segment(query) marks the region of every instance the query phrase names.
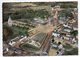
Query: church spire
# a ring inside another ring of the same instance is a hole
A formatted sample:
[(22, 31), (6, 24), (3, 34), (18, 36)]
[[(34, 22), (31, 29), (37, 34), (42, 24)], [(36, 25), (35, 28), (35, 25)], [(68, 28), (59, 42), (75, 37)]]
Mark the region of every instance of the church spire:
[(9, 15), (8, 21), (8, 25), (11, 26), (12, 26), (12, 21), (10, 16)]

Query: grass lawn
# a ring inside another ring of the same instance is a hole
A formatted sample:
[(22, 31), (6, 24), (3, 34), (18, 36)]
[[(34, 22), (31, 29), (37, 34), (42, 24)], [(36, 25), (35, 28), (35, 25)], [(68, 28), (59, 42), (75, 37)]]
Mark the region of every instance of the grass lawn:
[(25, 43), (21, 45), (21, 49), (22, 48), (31, 52), (37, 51), (38, 49), (38, 48), (34, 46), (27, 43)]

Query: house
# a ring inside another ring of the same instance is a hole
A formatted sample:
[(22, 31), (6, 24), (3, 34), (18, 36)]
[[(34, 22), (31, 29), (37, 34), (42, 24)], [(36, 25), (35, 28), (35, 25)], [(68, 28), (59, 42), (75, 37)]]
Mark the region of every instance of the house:
[(66, 25), (65, 25), (62, 31), (65, 32), (69, 32), (67, 33), (71, 32), (72, 28), (70, 26)]
[(78, 30), (78, 28), (77, 27), (73, 27), (73, 30)]
[(61, 35), (57, 32), (53, 32), (52, 35), (52, 36), (57, 37)]
[(63, 24), (64, 27), (70, 28), (72, 27), (67, 24)]
[(9, 44), (10, 45), (13, 47), (15, 46), (16, 42), (12, 41), (10, 41)]
[(46, 24), (48, 22), (44, 20), (39, 17), (38, 18), (34, 18), (33, 23), (34, 24)]

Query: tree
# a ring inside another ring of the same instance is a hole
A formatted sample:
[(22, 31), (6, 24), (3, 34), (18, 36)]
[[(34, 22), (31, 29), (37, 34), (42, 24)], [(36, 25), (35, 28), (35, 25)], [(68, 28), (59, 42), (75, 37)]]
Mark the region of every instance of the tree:
[(6, 41), (10, 38), (8, 37), (13, 35), (13, 31), (12, 31), (11, 27), (5, 26), (4, 24), (3, 29), (3, 41)]
[(69, 33), (76, 38), (76, 37), (78, 34), (78, 30), (73, 30)]
[(3, 9), (3, 22), (7, 21), (10, 14), (10, 12), (11, 4), (7, 3), (3, 3), (2, 5)]
[(72, 13), (71, 14), (71, 9), (67, 9), (69, 10), (63, 10), (60, 12), (59, 13), (59, 17), (63, 17), (67, 18), (70, 17), (70, 19), (73, 19), (74, 17)]
[(60, 33), (61, 36), (65, 36), (67, 34), (65, 33)]
[(74, 49), (70, 51), (66, 51), (62, 54), (65, 55), (78, 55), (78, 48), (73, 48)]
[(52, 43), (54, 43), (54, 39), (52, 39)]

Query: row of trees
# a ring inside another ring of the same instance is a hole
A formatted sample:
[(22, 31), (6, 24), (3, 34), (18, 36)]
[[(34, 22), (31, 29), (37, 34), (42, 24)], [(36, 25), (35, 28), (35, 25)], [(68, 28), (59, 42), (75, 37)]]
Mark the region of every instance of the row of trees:
[(70, 33), (72, 36), (76, 38), (76, 37), (78, 34), (78, 30), (72, 30)]
[(7, 20), (9, 16), (9, 14), (12, 18), (13, 19), (22, 19), (20, 18), (28, 19), (32, 20), (33, 18), (38, 17), (45, 18), (45, 16), (50, 16), (50, 13), (47, 11), (42, 9), (40, 10), (27, 9), (26, 10), (22, 10), (14, 12), (15, 13), (11, 13), (5, 14), (3, 15), (4, 19), (3, 21), (7, 21)]

